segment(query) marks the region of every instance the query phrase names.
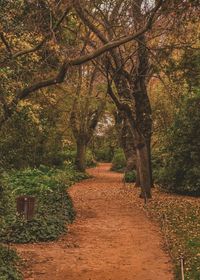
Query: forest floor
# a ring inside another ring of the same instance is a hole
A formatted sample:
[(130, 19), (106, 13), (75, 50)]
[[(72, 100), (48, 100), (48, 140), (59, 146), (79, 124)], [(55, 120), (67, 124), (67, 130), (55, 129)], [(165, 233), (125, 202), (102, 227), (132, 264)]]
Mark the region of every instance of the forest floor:
[(21, 256), (25, 261), (25, 265), (23, 273), (25, 280), (133, 280), (172, 280), (173, 276), (171, 260), (164, 248), (163, 239), (158, 226), (147, 217), (142, 209), (133, 203), (127, 186), (122, 183), (122, 174), (118, 174), (110, 171), (110, 164), (101, 164), (96, 168), (91, 169), (87, 171), (94, 177), (76, 184), (70, 188), (70, 194), (72, 197), (77, 214), (75, 222), (69, 226), (68, 232), (57, 241), (47, 243), (16, 245), (17, 250)]

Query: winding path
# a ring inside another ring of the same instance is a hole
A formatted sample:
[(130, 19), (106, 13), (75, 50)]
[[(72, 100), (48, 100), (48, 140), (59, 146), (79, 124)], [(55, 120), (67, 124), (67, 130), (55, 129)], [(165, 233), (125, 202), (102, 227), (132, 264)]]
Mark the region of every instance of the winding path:
[(126, 188), (122, 183), (122, 175), (114, 173), (109, 171), (110, 164), (102, 164), (98, 167), (88, 171), (95, 177), (79, 183), (75, 185), (70, 189), (70, 193), (73, 199), (77, 213), (77, 217), (74, 223), (69, 228), (69, 232), (57, 242), (38, 244), (21, 245), (17, 246), (18, 251), (27, 262), (27, 267), (24, 273), (26, 280), (136, 280), (172, 280), (173, 276), (169, 257), (162, 248), (162, 239), (158, 229), (145, 215), (142, 210), (136, 207), (127, 196)]

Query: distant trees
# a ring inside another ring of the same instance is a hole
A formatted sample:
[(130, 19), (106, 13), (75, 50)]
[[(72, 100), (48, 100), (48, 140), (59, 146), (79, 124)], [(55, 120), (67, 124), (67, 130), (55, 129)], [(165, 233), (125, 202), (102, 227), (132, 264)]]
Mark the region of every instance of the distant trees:
[(119, 132), (117, 128), (116, 130), (116, 126), (113, 111), (115, 111), (114, 104), (112, 104), (112, 101), (107, 98), (107, 101), (105, 109), (99, 121), (93, 138), (89, 146), (95, 156), (96, 160), (100, 162), (111, 162), (113, 158), (115, 150), (119, 147)]
[(76, 83), (75, 95), (72, 108), (70, 119), (70, 124), (76, 143), (76, 158), (75, 162), (76, 166), (79, 171), (85, 171), (86, 165), (86, 150), (88, 145), (91, 141), (100, 118), (104, 110), (106, 103), (105, 96), (105, 92), (103, 92), (102, 87), (98, 87), (98, 80), (100, 80), (99, 74), (96, 68), (91, 65), (87, 65), (87, 66), (79, 68), (79, 74)]
[[(137, 37), (136, 41), (129, 45), (110, 50), (104, 57), (101, 62), (102, 67), (108, 82), (108, 93), (117, 107), (118, 111), (122, 113), (127, 119), (129, 128), (131, 132), (133, 140), (137, 160), (138, 180), (142, 189), (141, 197), (151, 197), (151, 187), (152, 183), (150, 154), (151, 124), (151, 108), (147, 93), (146, 84), (149, 71), (148, 52), (144, 32)], [(161, 5), (163, 1), (158, 2), (151, 15), (142, 11), (143, 1), (137, 1), (133, 3), (131, 1), (111, 3), (108, 10), (107, 5), (102, 7), (100, 2), (89, 3), (83, 10), (80, 1), (75, 1), (75, 8), (82, 21), (96, 36), (97, 40), (104, 44), (116, 37), (120, 32), (127, 33), (130, 29), (136, 32), (146, 28), (151, 29), (153, 24), (154, 16)], [(113, 81), (115, 88), (112, 85)]]

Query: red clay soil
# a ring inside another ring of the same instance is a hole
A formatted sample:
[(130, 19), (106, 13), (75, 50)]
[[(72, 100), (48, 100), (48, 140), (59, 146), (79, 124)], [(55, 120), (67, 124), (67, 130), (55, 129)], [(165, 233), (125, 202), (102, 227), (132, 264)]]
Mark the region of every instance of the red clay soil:
[(58, 241), (50, 243), (21, 245), (17, 245), (17, 250), (26, 261), (26, 268), (24, 272), (24, 278), (27, 280), (133, 280), (173, 280), (172, 268), (169, 256), (163, 249), (162, 238), (158, 228), (145, 216), (144, 212), (126, 197), (127, 195), (126, 187), (122, 184), (122, 175), (114, 173), (109, 171), (110, 164), (102, 164), (98, 167), (88, 171), (94, 178), (83, 181), (71, 187), (70, 191), (77, 213), (76, 221), (69, 228), (69, 232)]

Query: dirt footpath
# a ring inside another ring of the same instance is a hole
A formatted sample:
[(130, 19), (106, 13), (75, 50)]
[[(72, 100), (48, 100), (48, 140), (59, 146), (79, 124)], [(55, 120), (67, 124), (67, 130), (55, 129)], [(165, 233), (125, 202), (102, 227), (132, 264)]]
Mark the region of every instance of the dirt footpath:
[(114, 173), (109, 171), (110, 164), (101, 164), (100, 166), (89, 171), (95, 178), (84, 181), (75, 185), (70, 189), (70, 193), (73, 199), (77, 214), (76, 220), (69, 228), (68, 233), (56, 242), (39, 244), (21, 245), (17, 246), (18, 251), (27, 262), (27, 267), (24, 272), (25, 280), (136, 280), (172, 280), (173, 278), (170, 260), (168, 256), (162, 248), (162, 239), (158, 228), (148, 220), (142, 210), (138, 208), (126, 197), (127, 193), (122, 182), (122, 175)]

